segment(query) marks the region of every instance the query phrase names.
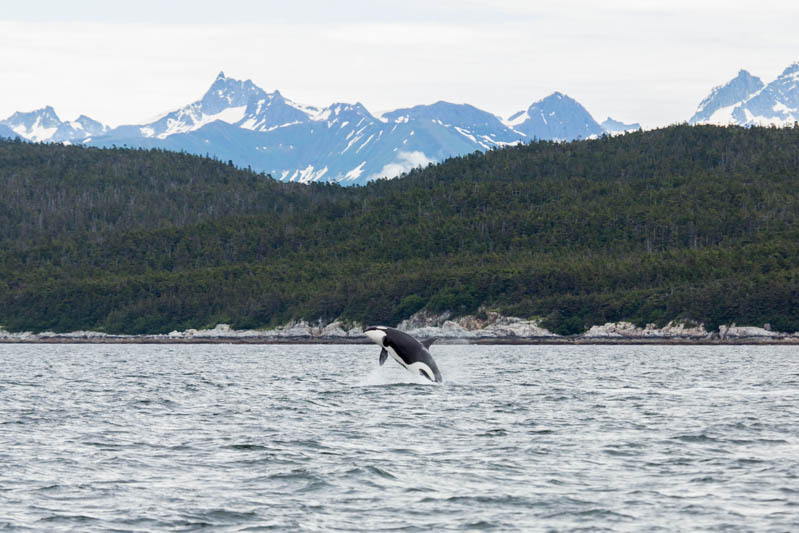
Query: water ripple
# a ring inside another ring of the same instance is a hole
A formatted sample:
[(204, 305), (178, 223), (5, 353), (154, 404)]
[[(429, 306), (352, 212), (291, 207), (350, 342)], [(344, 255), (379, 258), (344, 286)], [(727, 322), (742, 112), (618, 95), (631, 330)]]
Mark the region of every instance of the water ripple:
[(434, 346), (434, 353), (446, 380), (438, 386), (390, 364), (378, 367), (376, 350), (366, 346), (134, 345), (0, 345), (0, 529), (67, 531), (190, 531), (201, 528), (229, 531), (480, 531), (799, 530), (799, 388), (797, 347), (630, 346)]

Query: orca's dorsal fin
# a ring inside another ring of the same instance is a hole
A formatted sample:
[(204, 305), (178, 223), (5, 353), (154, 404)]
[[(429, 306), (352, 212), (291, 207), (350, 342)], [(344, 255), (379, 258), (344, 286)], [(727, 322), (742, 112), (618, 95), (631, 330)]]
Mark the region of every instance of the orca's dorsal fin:
[(438, 339), (436, 338), (432, 338), (422, 341), (422, 345), (426, 348), (429, 349), (432, 344)]
[(385, 362), (387, 360), (388, 354), (387, 350), (384, 348), (380, 351), (379, 362), (380, 366), (382, 366)]

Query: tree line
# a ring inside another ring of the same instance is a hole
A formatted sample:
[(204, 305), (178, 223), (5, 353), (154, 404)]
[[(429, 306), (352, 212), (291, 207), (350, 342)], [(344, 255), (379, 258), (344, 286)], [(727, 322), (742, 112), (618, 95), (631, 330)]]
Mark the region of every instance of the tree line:
[(210, 158), (155, 150), (103, 149), (0, 141), (0, 322), (5, 328), (62, 331), (86, 329), (148, 334), (226, 322), (241, 328), (270, 327), (298, 318), (393, 324), (421, 309), (467, 314), (484, 307), (519, 316), (538, 318), (556, 332), (570, 334), (607, 321), (628, 320), (641, 325), (689, 318), (712, 328), (725, 323), (765, 324), (784, 331), (799, 331), (799, 179), (799, 128), (748, 128), (680, 125), (652, 131), (567, 143), (541, 141), (457, 157), (395, 179), (376, 181), (362, 187), (287, 184)]

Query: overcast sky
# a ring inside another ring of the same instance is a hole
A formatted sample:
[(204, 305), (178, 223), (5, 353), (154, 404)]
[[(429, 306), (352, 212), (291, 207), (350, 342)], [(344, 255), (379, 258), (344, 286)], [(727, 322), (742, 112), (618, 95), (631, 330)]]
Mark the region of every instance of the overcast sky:
[(604, 0), (600, 2), (511, 0), (298, 0), (280, 2), (245, 0), (139, 0), (125, 3), (102, 0), (30, 1), (4, 5), (0, 18), (0, 118), (51, 104), (63, 120), (83, 114), (112, 125), (141, 122), (200, 98), (220, 70), (233, 77), (251, 80), (267, 91), (278, 89), (288, 98), (311, 105), (361, 101), (372, 113), (439, 100), (466, 102), (504, 117), (557, 90), (579, 100), (599, 122), (608, 116), (653, 127), (687, 120), (712, 87), (729, 80), (743, 67), (767, 83), (799, 58), (799, 1), (636, 1)]

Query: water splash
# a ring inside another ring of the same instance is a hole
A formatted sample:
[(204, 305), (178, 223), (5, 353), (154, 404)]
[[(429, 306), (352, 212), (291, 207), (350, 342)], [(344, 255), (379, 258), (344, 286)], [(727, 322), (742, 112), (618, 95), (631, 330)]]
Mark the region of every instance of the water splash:
[(395, 364), (395, 369), (388, 365), (374, 368), (358, 382), (357, 386), (378, 386), (403, 384), (424, 385), (437, 385), (421, 375), (411, 373)]

